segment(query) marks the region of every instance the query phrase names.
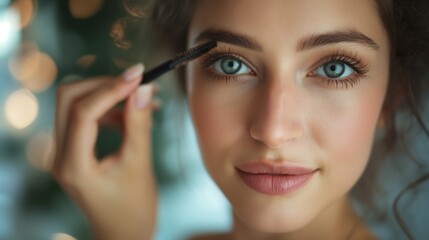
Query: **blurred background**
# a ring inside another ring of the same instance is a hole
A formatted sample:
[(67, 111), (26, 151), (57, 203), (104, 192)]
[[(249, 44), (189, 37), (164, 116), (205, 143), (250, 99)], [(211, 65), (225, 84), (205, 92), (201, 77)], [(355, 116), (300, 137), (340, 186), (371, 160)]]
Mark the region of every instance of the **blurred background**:
[[(164, 50), (154, 47), (153, 30), (146, 21), (135, 17), (135, 11), (123, 5), (120, 0), (0, 0), (0, 240), (7, 239), (90, 239), (88, 224), (80, 211), (63, 192), (49, 174), (54, 148), (53, 132), (56, 88), (59, 84), (78, 80), (85, 77), (104, 74), (117, 74), (134, 62), (143, 61), (148, 67), (167, 58)], [(162, 90), (159, 96), (162, 101), (163, 108), (154, 114), (154, 163), (160, 189), (160, 204), (156, 239), (183, 239), (193, 234), (228, 230), (231, 226), (230, 208), (226, 200), (207, 175), (203, 167), (185, 101), (181, 98), (172, 74), (168, 74), (159, 81)], [(394, 161), (380, 173), (379, 178), (386, 187), (378, 205), (391, 207), (395, 197), (404, 186), (421, 174), (428, 171), (428, 142), (418, 130), (410, 136), (408, 149), (422, 164), (415, 164), (411, 161), (402, 161), (410, 158), (404, 149), (398, 151)], [(401, 214), (418, 239), (429, 239), (427, 224), (429, 220), (429, 183), (421, 184), (400, 201)], [(374, 232), (382, 239), (406, 239), (391, 211), (382, 221), (368, 217)], [(102, 129), (97, 146), (102, 155), (116, 150), (120, 142), (119, 133), (111, 129)], [(137, 26), (130, 36), (125, 29), (130, 22)], [(133, 44), (127, 39), (138, 39), (138, 44)], [(397, 169), (401, 169), (403, 174), (397, 174)], [(425, 123), (429, 119), (426, 110)]]
[[(151, 30), (143, 20), (133, 17), (133, 9), (126, 8), (120, 0), (15, 0), (0, 0), (0, 240), (7, 239), (90, 239), (88, 224), (80, 211), (63, 192), (48, 172), (51, 164), (54, 147), (53, 132), (56, 88), (59, 84), (101, 74), (117, 74), (132, 63), (142, 61), (148, 66), (166, 59), (158, 50), (155, 58), (149, 58), (154, 49)], [(155, 122), (153, 138), (154, 144), (154, 161), (160, 187), (161, 202), (159, 211), (157, 239), (181, 239), (200, 232), (224, 231), (230, 228), (229, 205), (208, 177), (202, 165), (185, 104), (171, 80), (171, 73), (159, 81), (162, 90), (159, 96), (164, 107), (154, 115)], [(112, 152), (120, 145), (119, 134), (111, 129), (103, 129), (97, 144), (102, 155)], [(134, 34), (125, 33), (125, 23), (129, 27), (129, 22), (139, 24)], [(140, 37), (138, 44), (127, 42), (134, 37)]]

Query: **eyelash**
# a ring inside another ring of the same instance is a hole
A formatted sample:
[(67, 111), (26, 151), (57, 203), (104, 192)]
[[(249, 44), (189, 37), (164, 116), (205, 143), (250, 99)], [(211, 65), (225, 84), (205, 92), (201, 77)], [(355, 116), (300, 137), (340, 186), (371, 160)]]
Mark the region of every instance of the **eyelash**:
[[(360, 58), (359, 58), (357, 53), (353, 53), (345, 51), (337, 51), (336, 53), (326, 58), (319, 63), (317, 63), (313, 69), (308, 76), (316, 78), (323, 84), (329, 87), (333, 86), (337, 89), (347, 89), (354, 86), (360, 82), (360, 80), (366, 77), (366, 73), (368, 73), (369, 69), (368, 65), (364, 64)], [(339, 62), (343, 63), (347, 65), (353, 69), (355, 73), (352, 74), (352, 76), (345, 78), (338, 78), (336, 79), (323, 77), (314, 75), (313, 72), (318, 68), (330, 62)]]
[[(361, 79), (365, 78), (366, 74), (369, 70), (368, 65), (364, 64), (360, 58), (359, 58), (357, 53), (354, 54), (346, 51), (337, 51), (336, 53), (323, 59), (313, 67), (308, 77), (316, 78), (323, 85), (329, 87), (333, 87), (337, 89), (347, 89), (354, 86), (359, 83)], [(252, 75), (256, 75), (251, 66), (248, 62), (237, 54), (232, 52), (230, 47), (228, 50), (214, 49), (205, 55), (201, 63), (203, 69), (207, 70), (213, 80), (217, 82), (222, 82), (226, 84), (231, 81), (238, 82), (240, 74), (238, 75), (234, 75), (220, 74), (211, 69), (213, 64), (220, 59), (227, 57), (235, 59), (242, 62), (245, 65), (251, 70)], [(314, 72), (320, 67), (330, 62), (336, 62), (334, 61), (343, 63), (352, 68), (354, 72), (351, 77), (334, 79), (315, 75)]]
[(239, 79), (239, 75), (232, 75), (220, 74), (216, 73), (211, 69), (213, 64), (217, 61), (223, 58), (227, 57), (235, 59), (242, 62), (245, 65), (249, 67), (252, 71), (252, 75), (256, 75), (255, 73), (250, 66), (250, 65), (246, 60), (239, 56), (239, 54), (233, 53), (230, 47), (227, 51), (220, 49), (222, 50), (215, 49), (209, 52), (203, 56), (203, 59), (201, 63), (204, 70), (205, 68), (214, 81), (221, 82), (225, 83), (226, 84), (230, 82), (231, 80), (236, 83)]

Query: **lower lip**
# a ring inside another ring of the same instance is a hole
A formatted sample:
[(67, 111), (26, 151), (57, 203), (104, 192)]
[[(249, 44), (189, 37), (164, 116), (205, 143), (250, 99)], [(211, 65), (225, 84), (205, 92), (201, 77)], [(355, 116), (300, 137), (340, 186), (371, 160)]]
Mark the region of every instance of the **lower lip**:
[(246, 185), (252, 189), (260, 193), (267, 195), (282, 195), (290, 193), (297, 190), (305, 185), (315, 172), (307, 173), (309, 174), (291, 175), (287, 175), (265, 174), (252, 174), (237, 170), (241, 178)]

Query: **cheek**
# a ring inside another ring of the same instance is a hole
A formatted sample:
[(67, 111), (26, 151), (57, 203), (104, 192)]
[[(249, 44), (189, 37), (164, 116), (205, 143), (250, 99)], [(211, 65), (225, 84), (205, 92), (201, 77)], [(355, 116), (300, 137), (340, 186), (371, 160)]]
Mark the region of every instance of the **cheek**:
[(251, 104), (254, 94), (254, 82), (238, 86), (231, 84), (217, 82), (199, 70), (195, 64), (189, 64), (187, 70), (187, 81), (188, 101), (200, 147), (203, 158), (207, 165), (211, 162), (228, 161), (228, 159), (234, 159), (234, 150), (241, 149), (246, 142), (248, 129), (249, 115), (252, 111)]
[[(365, 89), (365, 91), (357, 92), (357, 95), (342, 104), (331, 104), (330, 110), (320, 117), (318, 123), (312, 124), (315, 135), (314, 139), (317, 139), (318, 145), (322, 150), (322, 159), (320, 164), (323, 166), (324, 172), (328, 180), (332, 183), (338, 184), (344, 191), (349, 190), (361, 176), (368, 162), (372, 148), (374, 136), (384, 98), (383, 90), (384, 86), (380, 85), (379, 88), (369, 89)], [(342, 178), (342, 182), (337, 180)]]
[(245, 120), (247, 113), (244, 101), (235, 101), (231, 94), (225, 93), (215, 87), (209, 86), (202, 86), (197, 84), (192, 87), (193, 91), (189, 91), (188, 100), (202, 155), (207, 165), (210, 162), (217, 162), (223, 159), (228, 159), (229, 149), (234, 149), (234, 146), (238, 146), (242, 142), (243, 134), (246, 127)]
[(191, 112), (201, 148), (202, 148), (203, 152), (212, 152), (207, 156), (211, 156), (216, 153), (217, 149), (223, 148), (221, 146), (229, 143), (235, 139), (239, 130), (235, 128), (231, 128), (231, 126), (237, 126), (237, 122), (239, 116), (237, 112), (233, 113), (232, 108), (225, 108), (227, 106), (217, 105), (215, 101), (209, 97), (205, 96), (195, 96), (189, 99), (190, 100)]

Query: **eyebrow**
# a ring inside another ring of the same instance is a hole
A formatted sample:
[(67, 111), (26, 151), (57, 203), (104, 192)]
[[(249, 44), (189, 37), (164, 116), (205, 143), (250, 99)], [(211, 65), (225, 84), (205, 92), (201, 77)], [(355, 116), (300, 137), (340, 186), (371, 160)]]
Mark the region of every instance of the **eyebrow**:
[(298, 51), (301, 51), (316, 47), (345, 42), (351, 42), (361, 44), (374, 50), (377, 51), (380, 47), (376, 42), (367, 36), (360, 32), (356, 30), (350, 30), (346, 31), (338, 31), (320, 34), (316, 34), (312, 36), (301, 41), (298, 45)]
[(198, 42), (210, 40), (215, 40), (219, 42), (222, 42), (231, 44), (247, 48), (258, 51), (262, 51), (263, 50), (261, 44), (259, 43), (255, 40), (250, 37), (243, 34), (235, 33), (231, 31), (227, 30), (217, 29), (211, 28), (204, 31), (197, 36), (194, 42), (196, 43)]
[[(357, 43), (377, 51), (380, 47), (376, 42), (367, 36), (360, 32), (352, 29), (353, 30), (341, 31), (337, 31), (319, 34), (315, 34), (311, 36), (300, 41), (297, 48), (297, 51), (303, 51), (308, 49), (322, 46), (347, 42)], [(213, 40), (217, 41), (231, 44), (259, 51), (264, 51), (260, 43), (249, 36), (240, 33), (236, 33), (228, 30), (209, 28), (198, 35), (195, 39), (194, 43), (205, 41)]]

